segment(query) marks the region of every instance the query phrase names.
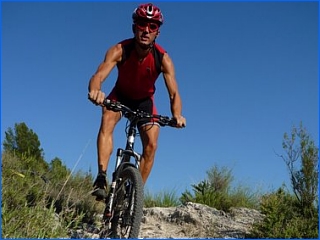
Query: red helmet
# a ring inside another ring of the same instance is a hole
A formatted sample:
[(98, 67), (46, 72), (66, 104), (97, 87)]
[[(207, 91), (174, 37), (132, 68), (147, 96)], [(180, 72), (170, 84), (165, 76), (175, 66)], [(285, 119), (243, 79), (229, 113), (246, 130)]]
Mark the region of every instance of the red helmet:
[(146, 20), (150, 20), (158, 22), (160, 25), (163, 24), (163, 16), (161, 10), (156, 6), (151, 3), (147, 3), (149, 4), (143, 4), (138, 6), (134, 11), (132, 15), (133, 20), (134, 22), (139, 19)]

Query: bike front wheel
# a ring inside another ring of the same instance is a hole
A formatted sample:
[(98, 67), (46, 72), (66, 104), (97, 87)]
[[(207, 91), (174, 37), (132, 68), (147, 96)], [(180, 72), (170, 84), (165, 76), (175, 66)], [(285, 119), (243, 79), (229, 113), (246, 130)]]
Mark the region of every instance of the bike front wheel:
[(132, 166), (128, 166), (122, 170), (119, 176), (120, 181), (116, 188), (115, 195), (115, 202), (113, 214), (113, 217), (111, 221), (111, 236), (114, 238), (138, 238), (139, 233), (140, 229), (140, 225), (143, 214), (144, 193), (143, 192), (143, 183), (141, 175), (138, 169)]

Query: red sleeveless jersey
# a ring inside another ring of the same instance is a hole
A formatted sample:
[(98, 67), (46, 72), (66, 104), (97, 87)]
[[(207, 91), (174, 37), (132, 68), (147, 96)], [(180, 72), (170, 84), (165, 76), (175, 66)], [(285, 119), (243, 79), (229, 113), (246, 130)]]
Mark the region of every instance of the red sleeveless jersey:
[(161, 64), (163, 55), (166, 51), (159, 45), (155, 43), (151, 50), (145, 58), (141, 62), (139, 59), (136, 50), (134, 46), (134, 39), (127, 39), (120, 42), (123, 50), (122, 61), (117, 64), (118, 72), (118, 76), (114, 90), (116, 93), (121, 95), (128, 99), (136, 100), (145, 98), (149, 97), (153, 97), (155, 90), (155, 83), (161, 71)]

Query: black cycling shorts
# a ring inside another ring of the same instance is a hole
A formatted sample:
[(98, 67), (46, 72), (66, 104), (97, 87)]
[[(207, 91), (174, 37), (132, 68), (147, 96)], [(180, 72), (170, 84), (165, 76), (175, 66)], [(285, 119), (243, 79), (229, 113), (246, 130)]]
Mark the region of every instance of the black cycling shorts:
[[(134, 99), (130, 99), (126, 98), (114, 90), (106, 97), (111, 100), (117, 101), (133, 110), (134, 111), (138, 110), (146, 112), (150, 114), (157, 114), (157, 111), (154, 102), (153, 96), (141, 99), (136, 100)], [(154, 124), (159, 125), (156, 120), (152, 119), (141, 120), (137, 125), (138, 127), (139, 128), (144, 125)]]

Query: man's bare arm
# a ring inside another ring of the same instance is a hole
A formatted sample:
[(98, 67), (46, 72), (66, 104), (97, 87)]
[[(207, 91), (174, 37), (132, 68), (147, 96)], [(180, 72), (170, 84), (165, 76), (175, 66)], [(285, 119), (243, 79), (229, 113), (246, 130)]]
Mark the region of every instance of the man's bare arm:
[(102, 84), (109, 75), (112, 70), (121, 59), (122, 55), (122, 48), (120, 44), (117, 44), (109, 49), (106, 53), (104, 60), (99, 66), (97, 70), (94, 75), (90, 79), (88, 88), (89, 94), (89, 99), (95, 103), (98, 104), (102, 104), (104, 100), (106, 94), (101, 91)]
[(162, 66), (163, 75), (169, 95), (171, 107), (171, 111), (173, 116), (177, 121), (178, 128), (179, 127), (183, 127), (186, 125), (186, 121), (184, 117), (182, 115), (182, 103), (180, 95), (178, 89), (177, 81), (176, 81), (174, 65), (171, 59), (167, 53), (165, 53), (163, 57)]

